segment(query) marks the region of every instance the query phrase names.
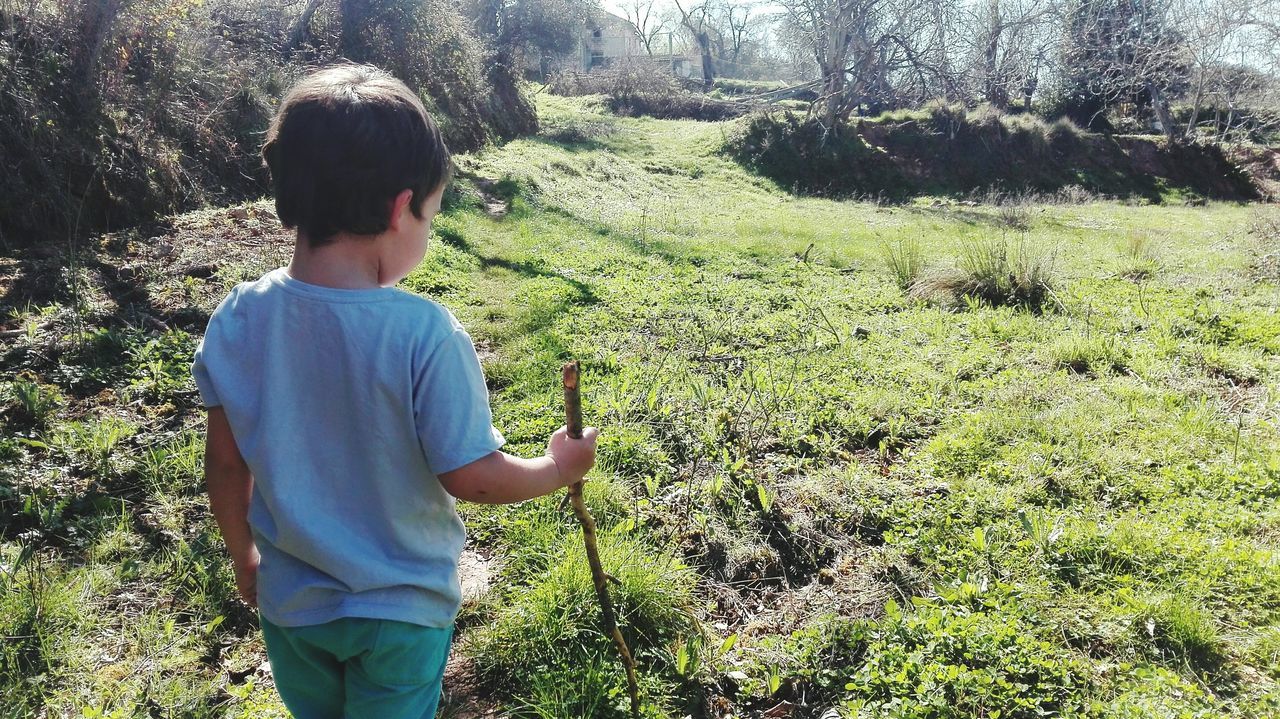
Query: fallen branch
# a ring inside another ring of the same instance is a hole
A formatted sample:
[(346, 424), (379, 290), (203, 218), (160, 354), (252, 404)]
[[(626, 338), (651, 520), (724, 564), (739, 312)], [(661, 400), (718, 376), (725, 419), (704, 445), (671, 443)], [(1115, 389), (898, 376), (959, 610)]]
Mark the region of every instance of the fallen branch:
[[(583, 484), (580, 480), (569, 487), (568, 494), (574, 512), (582, 527), (587, 556), (594, 585), (601, 608), (603, 626), (606, 634), (611, 637), (621, 657), (627, 674), (632, 717), (639, 717), (639, 693), (634, 660), (617, 624), (616, 618), (608, 590), (609, 576), (604, 572), (599, 557), (594, 519), (585, 504), (582, 493)], [(583, 425), (579, 384), (580, 367), (576, 360), (565, 364), (562, 370), (566, 415), (566, 426), (569, 437), (580, 440), (583, 435)]]

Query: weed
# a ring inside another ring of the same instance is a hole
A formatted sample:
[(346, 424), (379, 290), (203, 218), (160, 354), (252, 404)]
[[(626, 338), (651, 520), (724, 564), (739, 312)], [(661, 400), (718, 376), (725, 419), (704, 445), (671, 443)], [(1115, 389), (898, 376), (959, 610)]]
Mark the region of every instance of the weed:
[(1084, 707), (1083, 693), (1089, 686), (1088, 674), (1078, 661), (1036, 634), (1035, 628), (1013, 617), (997, 618), (992, 611), (999, 605), (989, 600), (973, 605), (917, 600), (913, 612), (904, 612), (892, 600), (886, 608), (886, 618), (867, 632), (866, 660), (848, 679), (846, 706), (853, 714), (890, 715), (901, 717), (980, 716), (999, 706), (1000, 716), (1030, 717), (1079, 711)]
[(62, 404), (64, 400), (56, 387), (40, 384), (34, 378), (20, 377), (15, 380), (4, 384), (0, 396), (4, 397), (11, 416), (21, 426), (42, 429), (47, 425), (51, 417)]
[(96, 421), (77, 421), (64, 424), (57, 428), (49, 440), (49, 446), (62, 454), (90, 474), (105, 480), (132, 462), (131, 458), (122, 457), (117, 452), (123, 442), (137, 433), (137, 427), (128, 421), (112, 416), (108, 416)]
[(195, 348), (195, 340), (188, 334), (180, 330), (172, 330), (144, 342), (131, 343), (126, 353), (135, 367), (129, 388), (133, 393), (158, 401), (168, 400), (181, 391), (191, 388), (190, 360)]

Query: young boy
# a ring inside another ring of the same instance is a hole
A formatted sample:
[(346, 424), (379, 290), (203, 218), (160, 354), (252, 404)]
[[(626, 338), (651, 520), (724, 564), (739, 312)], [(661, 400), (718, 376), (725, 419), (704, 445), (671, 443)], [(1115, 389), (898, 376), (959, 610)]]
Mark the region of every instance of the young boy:
[(298, 719), (434, 717), (460, 596), (457, 566), (465, 535), (453, 499), (509, 504), (543, 495), (580, 480), (594, 464), (596, 431), (589, 428), (582, 440), (569, 439), (564, 428), (552, 435), (546, 457), (522, 460), (499, 451), (505, 440), (493, 426), (483, 377), (471, 339), (445, 307), (392, 287), (422, 260), (451, 162), (437, 127), (415, 94), (393, 77), (372, 67), (345, 65), (321, 70), (301, 81), (285, 97), (269, 130), (263, 151), (282, 224), (297, 231), (291, 264), (234, 288), (213, 314), (192, 368), (208, 414), (205, 471), (211, 507), (233, 561), (236, 586), (244, 601), (258, 608), (275, 682), (286, 705)]

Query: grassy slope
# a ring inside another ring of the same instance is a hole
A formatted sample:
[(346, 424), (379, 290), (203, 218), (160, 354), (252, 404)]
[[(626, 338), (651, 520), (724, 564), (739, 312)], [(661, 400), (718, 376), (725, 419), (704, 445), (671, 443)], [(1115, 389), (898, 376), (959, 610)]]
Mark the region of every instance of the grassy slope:
[[(1034, 716), (1036, 711), (1103, 716), (1273, 716), (1280, 701), (1280, 509), (1274, 389), (1280, 379), (1280, 291), (1249, 270), (1262, 248), (1245, 230), (1253, 209), (1234, 207), (1047, 206), (1030, 208), (1029, 243), (1056, 251), (1062, 310), (1044, 315), (988, 306), (955, 311), (908, 302), (881, 261), (881, 246), (918, 237), (931, 264), (950, 264), (966, 243), (1005, 234), (994, 209), (922, 203), (894, 208), (794, 197), (749, 174), (717, 152), (730, 125), (600, 117), (580, 102), (544, 97), (541, 109), (553, 134), (588, 139), (569, 145), (531, 138), (461, 160), (465, 174), (499, 181), (492, 192), (512, 198), (507, 215), (491, 218), (474, 190), (436, 224), (440, 241), (405, 285), (450, 305), (481, 344), (498, 424), (516, 450), (535, 453), (560, 420), (554, 369), (569, 355), (586, 361), (586, 412), (607, 431), (589, 498), (605, 531), (603, 546), (641, 663), (650, 716), (721, 713), (815, 716), (831, 705), (873, 716)], [(251, 237), (273, 235), (269, 222), (212, 212), (181, 219), (175, 256), (108, 242), (100, 264), (140, 267), (145, 296), (86, 293), (81, 317), (118, 335), (77, 344), (65, 291), (27, 306), (10, 290), (8, 327), (26, 328), (2, 361), (61, 398), (40, 420), (25, 416), (17, 383), (6, 383), (2, 618), (5, 706), (14, 717), (47, 702), (54, 713), (146, 711), (145, 703), (182, 716), (261, 716), (279, 710), (269, 692), (254, 691), (261, 648), (249, 617), (235, 607), (197, 487), (199, 421), (181, 359), (193, 340), (148, 324), (146, 314), (195, 331), (227, 285), (273, 263)], [(619, 674), (594, 627), (591, 593), (569, 514), (546, 499), (508, 508), (464, 507), (476, 548), (495, 559), (495, 588), (463, 612), (460, 650), (507, 707), (549, 717), (615, 714)], [(1155, 254), (1151, 278), (1131, 282), (1125, 248), (1145, 241)], [(216, 265), (212, 278), (175, 281), (172, 267)], [(114, 273), (88, 264), (85, 286)], [(218, 246), (219, 231), (241, 242)]]

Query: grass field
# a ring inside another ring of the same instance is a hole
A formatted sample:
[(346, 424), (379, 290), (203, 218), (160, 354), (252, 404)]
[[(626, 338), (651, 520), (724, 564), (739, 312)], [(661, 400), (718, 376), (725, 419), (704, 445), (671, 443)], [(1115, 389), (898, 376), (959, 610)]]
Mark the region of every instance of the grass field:
[[(584, 361), (584, 410), (603, 433), (598, 467), (586, 488), (651, 717), (1268, 717), (1280, 715), (1280, 294), (1275, 211), (1268, 207), (1066, 204), (1043, 199), (993, 205), (927, 198), (896, 206), (797, 197), (747, 172), (720, 151), (736, 124), (620, 119), (595, 112), (589, 100), (539, 97), (544, 134), (459, 159), (460, 177), (427, 259), (402, 285), (447, 304), (470, 330), (482, 354), (497, 423), (515, 452), (538, 453), (561, 419), (557, 369), (567, 357)], [(285, 717), (273, 692), (254, 616), (234, 601), (231, 575), (203, 497), (200, 474), (203, 417), (186, 367), (208, 314), (231, 285), (280, 264), (289, 248), (266, 203), (182, 215), (160, 230), (97, 237), (72, 257), (60, 250), (0, 259), (4, 329), (0, 469), (0, 717)], [(625, 717), (626, 687), (609, 643), (597, 630), (595, 601), (572, 513), (549, 498), (510, 507), (462, 506), (474, 551), (492, 581), (463, 608), (443, 716)], [(1032, 302), (1004, 289), (983, 301), (963, 294), (969, 280), (1013, 286), (1030, 278), (1043, 289)]]

